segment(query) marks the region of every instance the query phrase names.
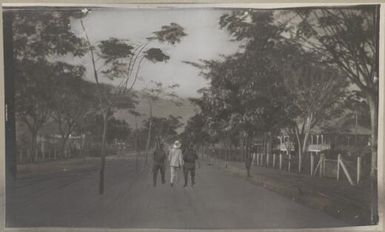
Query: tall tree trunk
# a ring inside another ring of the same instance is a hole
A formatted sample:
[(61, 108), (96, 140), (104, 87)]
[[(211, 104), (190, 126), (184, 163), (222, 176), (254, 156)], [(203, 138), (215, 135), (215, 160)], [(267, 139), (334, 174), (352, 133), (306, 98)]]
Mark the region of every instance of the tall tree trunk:
[(305, 153), (307, 149), (307, 147), (308, 143), (307, 145), (309, 134), (310, 136), (311, 123), (313, 119), (313, 114), (311, 113), (306, 119), (304, 123), (305, 123), (304, 128), (305, 126), (304, 131), (304, 133), (302, 147), (302, 153)]
[(232, 146), (231, 141), (229, 144), (229, 149), (228, 160), (232, 160), (233, 159), (232, 156), (233, 158)]
[(241, 145), (240, 143), (241, 148), (242, 160), (240, 161), (245, 162), (245, 140), (243, 136), (242, 135), (241, 141)]
[(302, 138), (301, 137), (303, 138), (302, 143), (302, 147), (298, 148), (301, 149), (301, 153), (298, 154), (301, 154), (301, 163), (298, 168), (299, 168), (300, 171), (302, 168), (302, 154), (306, 154), (308, 146), (308, 141), (310, 133), (312, 121), (313, 119), (313, 113), (309, 113), (311, 114), (306, 118), (303, 126), (304, 126), (303, 130), (303, 134), (298, 137)]
[(271, 155), (272, 151), (272, 136), (271, 132), (268, 132), (267, 136), (268, 134), (268, 142), (267, 145), (268, 143), (267, 151), (268, 149), (268, 154)]
[(103, 131), (102, 138), (101, 157), (101, 167), (100, 171), (99, 190), (99, 194), (104, 194), (104, 185), (105, 167), (105, 150), (106, 138), (108, 122), (108, 110), (106, 110), (103, 114)]
[(67, 158), (66, 155), (66, 148), (68, 137), (67, 135), (62, 135), (61, 151), (60, 151), (63, 157), (66, 158)]
[(149, 153), (151, 139), (152, 125), (153, 112), (152, 111), (152, 104), (150, 100), (149, 102), (149, 114), (150, 112), (149, 119), (149, 128), (147, 138), (146, 146), (145, 163), (147, 164)]
[(266, 145), (266, 158), (268, 156), (270, 152), (269, 147), (269, 141), (270, 143), (269, 138), (270, 140), (269, 135), (269, 133), (266, 133), (266, 142), (265, 147)]
[(377, 182), (377, 141), (378, 135), (377, 137), (378, 125), (378, 102), (376, 96), (372, 96), (371, 94), (368, 94), (367, 98), (370, 110), (371, 128), (371, 142), (370, 140), (371, 148), (371, 158), (370, 177), (371, 199), (371, 222), (375, 225), (378, 221), (378, 205)]
[(223, 146), (225, 155), (224, 159), (225, 157), (225, 168), (229, 167), (228, 166), (228, 158), (229, 148), (230, 147), (226, 146), (226, 141), (224, 141)]
[(85, 27), (82, 19), (81, 17), (80, 21), (82, 29), (85, 34), (85, 36), (89, 46), (89, 52), (90, 52), (93, 71), (95, 82), (97, 86), (98, 94), (98, 98), (100, 106), (106, 111), (104, 112), (103, 113), (103, 120), (104, 118), (103, 127), (102, 141), (101, 156), (101, 167), (100, 174), (99, 189), (99, 193), (102, 194), (104, 193), (104, 180), (105, 158), (105, 144), (107, 129), (107, 124), (109, 108), (110, 107), (106, 107), (107, 102), (101, 89), (101, 87), (99, 81), (98, 72), (96, 67), (96, 63), (94, 53), (94, 48), (89, 38)]
[[(12, 26), (14, 18), (14, 11), (3, 11), (3, 33), (4, 37), (3, 41), (4, 51), (4, 86), (5, 94), (4, 98), (5, 102), (5, 128), (6, 132), (5, 141), (5, 152), (6, 184), (7, 184), (16, 177), (17, 173), (16, 148), (15, 122), (15, 103), (14, 99), (15, 97), (14, 90), (15, 92), (14, 79), (15, 79), (14, 72), (15, 72), (14, 65), (14, 60), (15, 58), (13, 50), (13, 30)], [(11, 188), (6, 188), (7, 191)]]
[(31, 151), (32, 161), (34, 162), (38, 161), (38, 157), (37, 140), (37, 131), (31, 131)]
[(299, 133), (298, 128), (295, 128), (295, 135), (298, 145), (297, 144), (297, 149), (296, 149), (298, 153), (298, 172), (301, 173), (302, 171), (302, 145), (301, 140), (300, 136), (301, 137)]
[(135, 160), (135, 169), (137, 173), (138, 171), (138, 157), (139, 153), (138, 144), (138, 129), (137, 116), (135, 116), (135, 153), (136, 151)]
[(246, 141), (245, 158), (245, 165), (247, 172), (247, 177), (248, 177), (252, 176), (250, 174), (251, 163), (250, 150), (250, 141), (251, 139), (249, 135), (246, 137)]
[(201, 155), (202, 156), (199, 158), (203, 160), (204, 156), (204, 146), (202, 143), (200, 146), (200, 151)]

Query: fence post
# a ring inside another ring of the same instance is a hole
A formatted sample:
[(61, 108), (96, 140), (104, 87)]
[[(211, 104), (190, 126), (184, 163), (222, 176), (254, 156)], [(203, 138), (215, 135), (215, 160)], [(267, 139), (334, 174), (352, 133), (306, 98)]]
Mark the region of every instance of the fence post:
[(274, 152), (273, 157), (273, 168), (275, 168), (276, 160), (276, 155)]
[(19, 164), (20, 162), (21, 164), (24, 160), (23, 155), (23, 150), (21, 147), (20, 152)]
[(38, 149), (36, 145), (35, 149), (34, 154), (35, 152), (35, 162), (38, 162), (39, 160), (39, 158)]
[(314, 156), (313, 152), (310, 152), (310, 175), (313, 176), (314, 172), (313, 174), (314, 168)]
[(269, 165), (270, 155), (268, 152), (266, 155), (266, 167), (270, 166)]
[(348, 172), (348, 171), (345, 165), (342, 160), (343, 159), (340, 159), (340, 163), (343, 170), (348, 180), (351, 185), (355, 185), (354, 184), (350, 175)]
[(279, 156), (279, 169), (282, 170), (282, 153), (280, 153)]
[(314, 176), (317, 174), (317, 170), (318, 171), (320, 178), (322, 174), (321, 175), (322, 169), (322, 155), (320, 155), (319, 159), (315, 168), (314, 169), (313, 174)]
[(45, 144), (43, 140), (41, 143), (42, 160), (45, 161), (46, 157), (45, 156)]
[(359, 155), (357, 158), (357, 178), (356, 176), (357, 180), (357, 184), (359, 184), (360, 180), (361, 170), (361, 158)]
[(257, 166), (260, 166), (260, 153), (257, 153)]
[(326, 157), (327, 156), (323, 155), (323, 176), (327, 175), (325, 174), (326, 172)]
[(31, 162), (31, 157), (30, 150), (28, 149), (26, 149), (26, 155), (28, 162)]
[(261, 161), (260, 165), (263, 166), (263, 160), (264, 156), (263, 158), (264, 155), (265, 154), (261, 153)]
[(340, 164), (341, 154), (338, 154), (337, 161), (337, 181), (339, 181), (340, 177)]
[(291, 170), (291, 156), (289, 153), (288, 158), (288, 172), (292, 171)]
[(322, 152), (320, 155), (320, 162), (319, 160), (320, 164), (320, 167), (318, 168), (320, 168), (319, 172), (319, 176), (322, 177), (323, 176), (324, 164), (324, 155)]
[(254, 151), (252, 154), (252, 165), (255, 166), (256, 166), (256, 154)]

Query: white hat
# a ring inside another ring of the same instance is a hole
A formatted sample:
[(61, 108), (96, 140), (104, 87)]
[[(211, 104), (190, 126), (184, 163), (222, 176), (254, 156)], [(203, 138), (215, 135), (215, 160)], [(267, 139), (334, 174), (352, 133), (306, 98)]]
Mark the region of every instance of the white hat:
[(180, 148), (181, 146), (181, 144), (177, 139), (174, 143), (174, 148)]

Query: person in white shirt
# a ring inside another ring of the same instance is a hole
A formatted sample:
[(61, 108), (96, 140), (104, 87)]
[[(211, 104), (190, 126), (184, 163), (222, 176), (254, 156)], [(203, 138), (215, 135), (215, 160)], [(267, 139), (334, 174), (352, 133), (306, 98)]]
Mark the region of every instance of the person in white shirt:
[(182, 152), (180, 148), (181, 146), (181, 144), (178, 140), (174, 142), (173, 146), (170, 151), (168, 159), (169, 159), (170, 165), (170, 177), (171, 175), (170, 181), (170, 185), (173, 186), (177, 178), (177, 173), (180, 167), (181, 168), (183, 165), (183, 161)]

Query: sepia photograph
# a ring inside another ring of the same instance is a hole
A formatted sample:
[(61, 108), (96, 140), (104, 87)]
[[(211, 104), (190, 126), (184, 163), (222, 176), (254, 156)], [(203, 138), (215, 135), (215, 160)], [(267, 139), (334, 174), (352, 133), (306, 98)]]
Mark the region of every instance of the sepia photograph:
[(379, 133), (381, 124), (379, 83), (384, 81), (380, 58), (380, 30), (380, 4), (331, 5), (283, 7), (232, 6), (124, 4), (120, 5), (37, 5), (7, 4), (2, 6), (4, 66), (5, 124), (5, 229), (93, 228), (161, 230), (174, 229), (182, 230), (305, 229), (330, 229), (379, 225), (383, 213), (379, 205), (382, 171), (377, 163), (383, 157)]

